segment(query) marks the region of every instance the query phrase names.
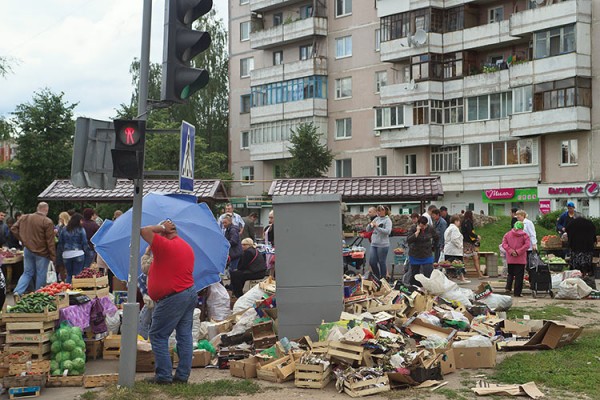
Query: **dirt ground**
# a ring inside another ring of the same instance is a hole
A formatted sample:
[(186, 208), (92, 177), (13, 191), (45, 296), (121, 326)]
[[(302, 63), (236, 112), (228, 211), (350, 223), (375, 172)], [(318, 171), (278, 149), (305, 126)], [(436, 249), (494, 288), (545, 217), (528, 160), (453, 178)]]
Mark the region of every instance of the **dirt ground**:
[[(478, 380), (488, 381), (487, 377), (492, 374), (494, 370), (461, 370), (445, 376), (443, 380), (449, 382), (444, 387), (433, 392), (428, 389), (411, 389), (395, 390), (379, 395), (368, 396), (369, 399), (429, 399), (433, 400), (470, 399), (478, 398), (470, 390)], [(525, 294), (520, 298), (513, 298), (513, 307), (524, 309), (542, 308), (550, 304), (571, 309), (576, 316), (567, 316), (565, 322), (592, 329), (600, 329), (600, 300), (585, 300), (571, 301), (550, 299), (549, 297), (535, 299)], [(336, 391), (332, 382), (323, 390), (299, 389), (295, 387), (293, 381), (280, 384), (257, 380), (253, 380), (265, 390), (257, 395), (246, 395), (231, 397), (218, 397), (214, 399), (230, 399), (235, 398), (269, 400), (294, 399), (312, 399), (316, 400), (349, 399), (348, 395)], [(196, 383), (205, 382), (209, 380), (228, 379), (238, 379), (230, 377), (229, 370), (223, 370), (204, 368), (193, 369), (190, 381)], [(82, 388), (65, 388), (61, 389), (45, 389), (43, 395), (45, 399), (61, 399), (77, 398), (86, 391)], [(118, 371), (118, 362), (91, 361), (87, 370), (92, 373), (105, 373)], [(545, 394), (547, 399), (592, 399), (586, 396), (580, 396), (562, 391), (538, 386)], [(498, 352), (498, 362), (516, 353)], [(101, 400), (110, 398), (101, 390), (97, 390)], [(480, 282), (474, 279), (469, 286), (474, 289)], [(139, 380), (152, 374), (137, 374)], [(513, 398), (496, 396), (491, 398), (498, 399)], [(164, 400), (169, 398), (164, 395)]]

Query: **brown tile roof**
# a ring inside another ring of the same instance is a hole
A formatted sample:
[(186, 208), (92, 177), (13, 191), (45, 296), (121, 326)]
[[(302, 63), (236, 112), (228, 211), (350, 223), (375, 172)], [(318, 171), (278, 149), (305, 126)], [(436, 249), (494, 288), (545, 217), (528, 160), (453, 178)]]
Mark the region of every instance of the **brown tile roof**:
[[(114, 190), (105, 190), (90, 188), (78, 188), (73, 186), (70, 180), (56, 180), (47, 187), (37, 198), (41, 201), (82, 201), (105, 202), (125, 202), (133, 200), (133, 185), (132, 181), (124, 179), (119, 179)], [(199, 200), (206, 201), (211, 200), (220, 201), (227, 200), (228, 197), (225, 188), (220, 180), (195, 180), (193, 194), (197, 196)], [(178, 180), (172, 180), (158, 179), (152, 180), (148, 179), (144, 181), (144, 195), (150, 192), (169, 193), (175, 193), (178, 189)]]
[(274, 180), (269, 190), (269, 195), (273, 196), (282, 195), (305, 195), (329, 193), (341, 193), (343, 201), (395, 201), (436, 200), (443, 195), (443, 188), (439, 176), (407, 176), (397, 177), (386, 176), (382, 177), (338, 178), (278, 179)]

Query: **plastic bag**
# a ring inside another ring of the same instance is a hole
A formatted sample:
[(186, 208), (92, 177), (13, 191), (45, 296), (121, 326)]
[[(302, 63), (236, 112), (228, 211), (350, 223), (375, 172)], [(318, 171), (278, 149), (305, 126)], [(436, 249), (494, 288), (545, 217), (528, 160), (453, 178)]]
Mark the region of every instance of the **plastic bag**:
[(429, 293), (435, 295), (440, 295), (456, 288), (458, 288), (457, 284), (449, 280), (440, 270), (434, 269), (429, 279), (422, 274), (416, 274), (415, 279), (421, 283), (423, 288)]
[(439, 318), (434, 315), (431, 314), (426, 312), (421, 313), (416, 317), (423, 321), (436, 326), (440, 326), (441, 328), (441, 322)]
[(118, 334), (119, 334), (120, 330), (121, 322), (121, 311), (115, 313), (111, 316), (112, 315), (107, 315), (105, 316), (105, 320), (107, 327), (109, 333)]
[(193, 314), (192, 337), (194, 342), (196, 342), (201, 339), (202, 333), (200, 317), (201, 319), (201, 313), (200, 309), (196, 308), (193, 313)]
[(552, 285), (552, 289), (557, 290), (559, 287), (563, 279), (562, 274), (558, 273), (560, 274), (552, 274), (551, 277)]
[(485, 347), (492, 347), (493, 345), (492, 341), (488, 337), (480, 335), (475, 335), (467, 339), (459, 341), (455, 341), (452, 346), (454, 348), (464, 348)]
[(262, 299), (266, 293), (261, 289), (260, 289), (259, 285), (255, 285), (236, 301), (233, 308), (233, 313), (237, 313), (245, 310), (249, 308), (253, 307), (256, 301)]
[(258, 316), (254, 308), (249, 308), (242, 314), (239, 320), (228, 334), (230, 336), (236, 335), (244, 333), (253, 326), (255, 320)]
[(209, 342), (206, 340), (201, 340), (197, 342), (197, 344), (196, 348), (201, 350), (205, 350), (209, 351), (212, 355), (215, 355), (216, 354), (216, 350), (214, 346)]
[(532, 251), (528, 256), (528, 265), (530, 269), (534, 269), (538, 267), (538, 266), (545, 265), (539, 256), (539, 255), (536, 251)]
[(442, 318), (446, 320), (450, 320), (466, 322), (467, 324), (470, 322), (467, 317), (463, 314), (459, 312), (452, 310), (448, 311), (447, 311), (443, 314)]
[(511, 296), (497, 294), (492, 292), (491, 294), (477, 301), (488, 306), (489, 309), (493, 311), (505, 311), (511, 308), (512, 304), (512, 300)]
[(456, 287), (442, 294), (441, 297), (449, 301), (458, 302), (466, 307), (472, 306), (472, 302), (474, 299), (474, 294), (472, 290), (465, 288), (461, 288), (457, 286)]
[(427, 336), (427, 339), (419, 341), (420, 345), (427, 349), (436, 349), (445, 348), (449, 345), (447, 339), (443, 338), (438, 335), (434, 334)]
[(215, 321), (222, 321), (228, 318), (231, 314), (229, 294), (223, 285), (219, 282), (209, 286), (207, 302), (208, 314), (209, 318)]
[(445, 256), (444, 251), (441, 251), (440, 253), (439, 260), (438, 258), (437, 262), (441, 262), (445, 261)]
[(46, 284), (49, 284), (57, 282), (57, 276), (54, 264), (51, 260), (48, 266), (46, 280)]
[(586, 297), (591, 293), (593, 289), (586, 284), (582, 279), (578, 278), (570, 278), (563, 280), (559, 286), (558, 292), (555, 298), (562, 299), (566, 299), (577, 300)]
[(570, 270), (562, 272), (562, 280), (573, 278), (582, 278), (583, 275), (580, 270)]

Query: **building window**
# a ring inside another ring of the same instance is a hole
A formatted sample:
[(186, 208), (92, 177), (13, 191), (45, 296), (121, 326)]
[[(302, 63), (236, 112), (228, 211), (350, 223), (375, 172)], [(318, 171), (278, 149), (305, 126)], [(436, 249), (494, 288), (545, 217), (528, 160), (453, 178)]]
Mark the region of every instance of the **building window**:
[(250, 140), (251, 145), (267, 143), (273, 143), (285, 141), (290, 139), (293, 130), (296, 130), (299, 124), (308, 123), (314, 123), (320, 131), (327, 131), (327, 121), (318, 121), (311, 117), (306, 118), (301, 118), (268, 122), (265, 123), (253, 124), (251, 129)]
[(347, 77), (345, 78), (335, 79), (335, 99), (341, 99), (348, 98), (352, 97), (352, 77)]
[(430, 8), (425, 8), (417, 10), (387, 16), (380, 19), (381, 37), (382, 42), (407, 37), (419, 29), (423, 29), (427, 32), (443, 33), (444, 27), (444, 11), (440, 9)]
[(348, 57), (352, 56), (352, 36), (344, 36), (346, 37), (337, 38), (336, 41), (336, 58), (341, 58)]
[(352, 160), (350, 159), (343, 159), (341, 160), (336, 160), (336, 169), (335, 173), (337, 178), (341, 178), (352, 177)]
[(250, 58), (244, 58), (240, 60), (240, 77), (243, 78), (250, 77), (250, 73), (254, 68), (254, 61), (253, 57), (248, 57)]
[(534, 33), (534, 48), (535, 59), (546, 58), (544, 57), (554, 56), (575, 51), (576, 49), (575, 25), (570, 25)]
[(431, 123), (436, 124), (443, 124), (443, 120), (444, 102), (441, 100), (431, 100), (431, 104), (430, 117)]
[(240, 113), (248, 113), (250, 112), (251, 104), (251, 95), (247, 94), (248, 95), (242, 95), (241, 98), (241, 109)]
[(385, 156), (378, 156), (376, 157), (375, 158), (375, 168), (376, 176), (387, 176), (387, 157)]
[(432, 147), (431, 152), (431, 172), (445, 172), (460, 171), (460, 146), (453, 146), (443, 147), (439, 146), (437, 147)]
[(283, 24), (283, 14), (281, 13), (276, 13), (274, 14), (273, 15), (273, 26), (278, 26)]
[(462, 98), (453, 99), (444, 101), (444, 123), (448, 124), (459, 123), (463, 123), (464, 119), (464, 99)]
[(504, 20), (504, 7), (502, 6), (497, 6), (499, 7), (490, 8), (488, 11), (488, 23), (492, 23), (499, 22), (503, 20)]
[(250, 140), (250, 135), (249, 131), (243, 131), (242, 133), (241, 131), (240, 148), (243, 149), (247, 149), (249, 148)]
[(384, 107), (375, 109), (375, 129), (386, 129), (403, 127), (404, 123), (403, 106), (399, 105), (400, 106)]
[(467, 118), (468, 122), (477, 121), (503, 118), (512, 113), (512, 92), (505, 92), (501, 93), (498, 93), (467, 98), (468, 113)]
[(262, 85), (252, 87), (252, 106), (255, 107), (292, 102), (299, 101), (311, 98), (327, 99), (327, 77), (318, 75), (309, 77), (302, 78)]
[(250, 29), (251, 25), (250, 21), (248, 21), (240, 23), (240, 41), (245, 41), (249, 40), (250, 36)]
[(249, 4), (249, 0), (240, 0), (240, 5), (244, 5)]
[(429, 101), (425, 100), (426, 101), (415, 101), (413, 108), (413, 125), (429, 124)]
[(525, 140), (502, 142), (485, 143), (469, 145), (469, 167), (475, 168), (478, 167), (488, 167), (514, 165), (525, 165), (533, 163), (533, 142), (530, 138)]
[(351, 14), (352, 12), (352, 0), (336, 0), (336, 5), (335, 16), (338, 17), (346, 16)]
[(253, 166), (250, 166), (246, 167), (241, 167), (240, 177), (243, 182), (242, 184), (254, 184), (254, 168)]
[(381, 87), (387, 86), (387, 71), (377, 71), (379, 72), (375, 72), (375, 89), (376, 93), (380, 93)]
[(273, 168), (273, 175), (274, 179), (279, 179), (284, 177), (284, 166), (280, 164), (275, 164)]
[(303, 5), (305, 6), (301, 6), (299, 10), (300, 18), (303, 19), (311, 18), (313, 15), (313, 6), (311, 5)]
[(445, 24), (445, 32), (452, 32), (462, 30), (464, 29), (464, 6), (455, 7), (450, 9), (445, 10), (445, 18), (444, 16)]
[(406, 155), (405, 156), (405, 175), (416, 175), (417, 173), (417, 155), (415, 154), (408, 154)]
[(302, 60), (306, 60), (313, 57), (313, 47), (314, 46), (310, 45), (299, 46), (299, 59)]
[(352, 136), (352, 119), (350, 118), (345, 118), (341, 119), (336, 119), (336, 139), (342, 139), (351, 138)]
[(547, 82), (534, 85), (534, 111), (538, 111), (577, 106), (591, 107), (592, 102), (591, 97), (591, 78), (577, 77), (575, 78), (570, 78), (558, 81)]
[(375, 51), (380, 51), (381, 41), (381, 29), (375, 29)]
[(444, 56), (437, 54), (423, 54), (411, 57), (412, 79), (417, 80), (443, 80), (444, 76), (444, 68), (443, 66)]
[(273, 52), (273, 65), (279, 65), (283, 64), (283, 51), (277, 51)]
[(578, 146), (577, 139), (570, 140), (565, 140), (561, 142), (561, 165), (576, 165), (578, 161)]
[(443, 79), (450, 79), (464, 76), (464, 71), (463, 52), (456, 52), (454, 53), (448, 53), (443, 55)]
[(516, 113), (531, 112), (533, 108), (533, 87), (530, 85), (513, 89), (512, 93), (513, 103), (513, 113), (516, 114)]

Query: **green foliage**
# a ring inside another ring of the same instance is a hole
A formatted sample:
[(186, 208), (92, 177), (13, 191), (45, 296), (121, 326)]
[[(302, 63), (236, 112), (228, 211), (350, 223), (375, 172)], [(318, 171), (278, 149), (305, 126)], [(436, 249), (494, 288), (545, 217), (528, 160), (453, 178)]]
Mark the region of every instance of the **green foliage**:
[(78, 104), (68, 104), (64, 99), (64, 93), (54, 94), (48, 89), (44, 89), (34, 94), (32, 102), (18, 105), (14, 113), (19, 135), (16, 140), (19, 149), (16, 158), (16, 169), (20, 176), (16, 198), (18, 207), (26, 212), (34, 211), (37, 203), (37, 197), (54, 179), (70, 177), (70, 173), (73, 138), (75, 127), (73, 116), (73, 110)]
[(311, 123), (299, 124), (295, 131), (293, 129), (290, 139), (291, 147), (288, 148), (292, 157), (285, 166), (284, 170), (286, 175), (291, 178), (312, 178), (324, 176), (332, 163), (334, 156), (333, 152), (326, 145), (321, 143), (322, 134), (317, 132), (317, 128)]
[(13, 125), (8, 121), (4, 118), (0, 117), (0, 140), (8, 140), (11, 138), (15, 135), (15, 130)]
[(554, 235), (556, 232), (556, 225), (558, 217), (566, 210), (558, 210), (545, 214), (540, 214), (535, 221), (537, 225), (541, 226), (549, 230), (554, 231)]
[(556, 305), (549, 305), (542, 308), (522, 308), (514, 307), (507, 311), (507, 317), (510, 319), (521, 319), (525, 315), (529, 315), (532, 320), (565, 320), (567, 316), (575, 316), (571, 309), (566, 308)]

